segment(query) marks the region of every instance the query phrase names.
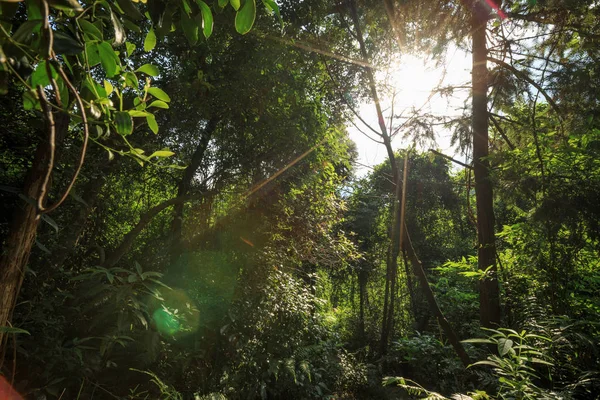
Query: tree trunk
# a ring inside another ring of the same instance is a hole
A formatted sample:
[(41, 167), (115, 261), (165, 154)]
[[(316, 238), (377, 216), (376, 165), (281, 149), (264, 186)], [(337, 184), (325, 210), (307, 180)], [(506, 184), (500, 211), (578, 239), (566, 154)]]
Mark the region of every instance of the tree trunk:
[(103, 266), (106, 268), (110, 268), (117, 264), (122, 257), (126, 254), (133, 244), (136, 238), (151, 221), (154, 217), (167, 208), (174, 205), (182, 204), (193, 199), (189, 194), (184, 196), (181, 196), (167, 200), (153, 207), (141, 216), (136, 226), (129, 231), (123, 238), (123, 239), (117, 248), (107, 256)]
[(365, 333), (365, 309), (366, 293), (367, 285), (368, 273), (362, 269), (358, 272), (359, 290), (359, 336), (362, 342), (366, 336)]
[(472, 108), (473, 117), (472, 121), (473, 153), (476, 201), (477, 205), (478, 257), (478, 269), (484, 271), (489, 268), (489, 273), (480, 282), (480, 321), (482, 326), (489, 327), (499, 324), (501, 315), (495, 256), (494, 214), (493, 205), (493, 190), (489, 172), (488, 151), (488, 117), (487, 104), (488, 72), (486, 62), (487, 57), (486, 38), (486, 25), (487, 17), (474, 8), (472, 16), (472, 39), (473, 43), (472, 64), (472, 89), (473, 93)]
[[(38, 146), (31, 167), (26, 176), (23, 189), (23, 193), (29, 200), (25, 202), (16, 210), (9, 232), (6, 238), (0, 259), (0, 327), (10, 325), (10, 321), (24, 277), (25, 271), (36, 236), (39, 220), (35, 203), (42, 187), (48, 163), (50, 146), (47, 140), (42, 140)], [(64, 137), (68, 129), (69, 117), (63, 114), (56, 114), (55, 119), (55, 144), (58, 145)], [(6, 336), (0, 330), (0, 355), (4, 354)]]
[(464, 366), (467, 367), (472, 363), (460, 341), (439, 307), (436, 299), (427, 279), (423, 266), (416, 254), (405, 225), (403, 234), (404, 240), (404, 250), (413, 267), (413, 271), (419, 280), (421, 287), (429, 305), (431, 311), (436, 317), (439, 324)]
[[(188, 165), (185, 170), (178, 187), (177, 197), (187, 195), (192, 185), (193, 179), (204, 158), (207, 149), (218, 122), (217, 118), (211, 118), (207, 123), (202, 133), (199, 144), (197, 146)], [(172, 251), (172, 257), (176, 257), (181, 249), (181, 242), (183, 222), (184, 203), (182, 202), (175, 205), (173, 212), (173, 220), (171, 225)]]

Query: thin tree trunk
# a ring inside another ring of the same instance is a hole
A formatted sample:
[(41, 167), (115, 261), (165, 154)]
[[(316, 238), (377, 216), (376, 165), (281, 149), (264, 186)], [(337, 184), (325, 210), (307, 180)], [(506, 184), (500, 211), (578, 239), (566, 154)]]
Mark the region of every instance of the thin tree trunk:
[(137, 237), (152, 220), (157, 215), (162, 211), (171, 206), (184, 203), (192, 199), (191, 195), (186, 195), (167, 200), (153, 207), (141, 216), (135, 227), (126, 234), (118, 247), (106, 257), (106, 259), (103, 265), (106, 269), (112, 267), (118, 263), (120, 259), (124, 256), (131, 247)]
[[(192, 156), (190, 163), (186, 168), (180, 181), (178, 187), (177, 197), (187, 195), (192, 185), (193, 179), (198, 169), (202, 163), (207, 149), (218, 122), (218, 118), (211, 118), (207, 123), (204, 129), (198, 145)], [(181, 249), (181, 242), (183, 222), (184, 203), (182, 202), (175, 205), (173, 212), (173, 220), (171, 225), (172, 253), (172, 257), (176, 257)]]
[(465, 367), (470, 365), (471, 361), (460, 341), (439, 307), (437, 301), (428, 281), (422, 264), (416, 254), (406, 227), (404, 225), (404, 250), (413, 267), (414, 273), (419, 280), (421, 287), (429, 305), (431, 311), (435, 316), (445, 335), (453, 347), (459, 358)]
[[(395, 157), (391, 143), (391, 138), (388, 133), (380, 103), (374, 76), (373, 69), (369, 66), (364, 67), (367, 77), (372, 98), (375, 105), (382, 140), (383, 140), (391, 167), (393, 176), (393, 180), (396, 185), (396, 194), (392, 210), (392, 224), (390, 232), (390, 246), (387, 259), (385, 288), (381, 338), (380, 348), (381, 354), (385, 354), (391, 329), (393, 316), (393, 311), (390, 314), (390, 309), (393, 310), (394, 296), (395, 283), (397, 272), (397, 260), (399, 252), (399, 236), (400, 226), (397, 214), (399, 195), (399, 175)], [(361, 55), (364, 62), (368, 65), (369, 59), (364, 40), (357, 9), (354, 0), (350, 0), (349, 3), (351, 15), (360, 49)]]
[(501, 316), (499, 290), (495, 258), (495, 244), (493, 198), (493, 190), (489, 172), (488, 151), (488, 117), (487, 104), (488, 72), (486, 62), (487, 58), (486, 37), (486, 25), (487, 17), (478, 14), (478, 10), (474, 8), (472, 16), (472, 39), (473, 43), (472, 64), (472, 88), (473, 92), (472, 109), (473, 116), (472, 123), (474, 172), (477, 209), (478, 255), (478, 269), (484, 271), (489, 269), (489, 273), (480, 282), (480, 321), (482, 326), (489, 327), (499, 324)]
[(367, 280), (368, 276), (367, 272), (361, 269), (358, 274), (359, 288), (359, 334), (361, 341), (366, 337), (365, 332), (365, 310), (366, 292)]
[[(40, 192), (48, 165), (49, 143), (43, 139), (38, 146), (30, 169), (27, 174), (22, 192), (30, 201), (24, 202), (15, 212), (0, 258), (0, 327), (10, 325), (10, 321), (24, 277), (31, 250), (34, 243), (39, 222), (35, 202)], [(59, 144), (65, 136), (68, 129), (69, 117), (63, 114), (56, 114), (55, 119), (55, 144)], [(6, 337), (0, 330), (0, 355), (3, 356)]]

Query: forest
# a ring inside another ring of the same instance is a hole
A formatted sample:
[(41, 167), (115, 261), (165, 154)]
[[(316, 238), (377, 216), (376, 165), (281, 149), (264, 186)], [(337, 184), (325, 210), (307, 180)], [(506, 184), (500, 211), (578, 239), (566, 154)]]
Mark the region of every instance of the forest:
[[(0, 400), (103, 399), (137, 400), (268, 399), (600, 399), (600, 2), (591, 0), (0, 0)], [(433, 78), (418, 79), (426, 64), (441, 72)], [(452, 64), (452, 53), (465, 56), (465, 72)]]

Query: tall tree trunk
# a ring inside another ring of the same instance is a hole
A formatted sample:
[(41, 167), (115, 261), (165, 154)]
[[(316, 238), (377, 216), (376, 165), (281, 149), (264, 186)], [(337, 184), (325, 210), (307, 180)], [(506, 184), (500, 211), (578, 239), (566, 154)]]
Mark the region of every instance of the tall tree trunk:
[(478, 253), (478, 269), (484, 271), (489, 268), (489, 273), (480, 282), (480, 321), (482, 326), (488, 327), (499, 324), (501, 316), (499, 290), (495, 257), (495, 245), (493, 195), (493, 190), (489, 172), (488, 151), (488, 119), (487, 102), (488, 74), (487, 65), (486, 30), (487, 14), (482, 12), (478, 8), (474, 8), (472, 15), (472, 40), (473, 44), (472, 59), (472, 89), (473, 93), (472, 108), (472, 125), (474, 170), (477, 211)]
[(366, 337), (365, 332), (365, 310), (366, 294), (368, 274), (365, 270), (361, 269), (358, 274), (359, 290), (359, 336), (362, 341)]
[[(398, 212), (398, 203), (400, 195), (399, 191), (399, 173), (395, 157), (391, 143), (391, 138), (388, 132), (380, 103), (374, 76), (373, 70), (370, 66), (364, 67), (367, 77), (372, 99), (375, 105), (382, 140), (383, 140), (391, 167), (393, 176), (393, 181), (396, 186), (396, 194), (392, 208), (392, 225), (390, 231), (390, 245), (387, 259), (385, 288), (381, 338), (380, 345), (381, 354), (387, 354), (387, 349), (388, 341), (391, 330), (393, 315), (393, 311), (390, 314), (390, 309), (393, 310), (395, 283), (397, 274), (397, 260), (399, 252), (399, 239), (400, 226)], [(369, 59), (361, 27), (355, 0), (349, 0), (349, 6), (362, 58), (365, 63), (369, 66)]]
[[(27, 174), (23, 189), (23, 194), (32, 201), (23, 202), (15, 212), (0, 258), (0, 327), (9, 325), (13, 310), (17, 300), (24, 277), (31, 250), (34, 243), (39, 222), (35, 202), (40, 192), (48, 165), (49, 147), (47, 140), (42, 139), (36, 150), (32, 165)], [(57, 146), (62, 141), (68, 129), (69, 117), (63, 114), (54, 115), (55, 122), (55, 142)], [(0, 331), (0, 355), (2, 355), (7, 336)]]

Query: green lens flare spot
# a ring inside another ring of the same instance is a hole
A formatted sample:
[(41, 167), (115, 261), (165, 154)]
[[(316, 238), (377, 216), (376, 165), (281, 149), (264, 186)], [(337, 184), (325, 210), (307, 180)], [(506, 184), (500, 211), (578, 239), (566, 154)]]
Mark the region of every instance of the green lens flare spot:
[(158, 330), (160, 333), (168, 335), (173, 335), (177, 333), (180, 328), (180, 324), (177, 318), (167, 311), (163, 309), (158, 309), (154, 311), (152, 316)]

